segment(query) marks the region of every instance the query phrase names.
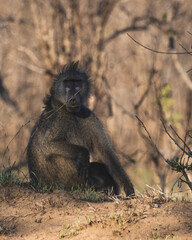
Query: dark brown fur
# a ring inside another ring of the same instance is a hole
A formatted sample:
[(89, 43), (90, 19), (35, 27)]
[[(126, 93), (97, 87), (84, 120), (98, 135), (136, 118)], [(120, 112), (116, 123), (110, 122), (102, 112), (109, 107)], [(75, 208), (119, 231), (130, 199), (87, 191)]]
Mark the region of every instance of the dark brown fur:
[[(32, 131), (27, 150), (28, 165), (31, 179), (34, 184), (40, 184), (52, 185), (55, 183), (60, 184), (64, 184), (65, 188), (68, 189), (81, 183), (87, 183), (90, 185), (94, 185), (97, 189), (109, 187), (113, 187), (116, 194), (124, 192), (127, 195), (134, 194), (134, 188), (129, 178), (122, 167), (119, 160), (114, 151), (105, 132), (101, 123), (90, 109), (85, 106), (90, 92), (90, 82), (86, 74), (79, 69), (78, 62), (64, 67), (63, 71), (59, 74), (45, 102), (45, 107), (39, 119), (35, 125)], [(102, 164), (88, 162), (91, 154), (95, 162), (102, 161)], [(78, 86), (81, 86), (80, 91)]]

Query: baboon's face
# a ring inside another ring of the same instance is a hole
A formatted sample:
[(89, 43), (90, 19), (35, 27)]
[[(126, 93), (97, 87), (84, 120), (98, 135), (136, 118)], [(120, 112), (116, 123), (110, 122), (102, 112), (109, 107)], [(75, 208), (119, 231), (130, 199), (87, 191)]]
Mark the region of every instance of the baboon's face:
[(64, 86), (65, 96), (66, 107), (69, 112), (78, 112), (80, 110), (82, 103), (82, 97), (81, 93), (83, 85), (83, 84), (82, 80), (78, 79), (80, 80), (69, 79), (71, 80), (64, 80), (63, 82)]
[(72, 112), (79, 112), (81, 108), (82, 105), (85, 104), (86, 98), (87, 97), (86, 82), (85, 83), (84, 79), (78, 78), (72, 77), (74, 78), (64, 78), (63, 76), (58, 80), (56, 82), (54, 88), (53, 95), (55, 99), (56, 99), (62, 104), (66, 106), (67, 111)]
[(82, 105), (86, 104), (86, 102), (88, 98), (90, 90), (90, 82), (85, 72), (81, 72), (78, 68), (78, 62), (77, 62), (67, 66), (66, 66), (58, 76), (51, 90), (51, 95), (52, 93), (53, 98), (60, 102), (61, 104), (66, 106), (67, 111), (72, 112), (76, 112), (80, 111)]

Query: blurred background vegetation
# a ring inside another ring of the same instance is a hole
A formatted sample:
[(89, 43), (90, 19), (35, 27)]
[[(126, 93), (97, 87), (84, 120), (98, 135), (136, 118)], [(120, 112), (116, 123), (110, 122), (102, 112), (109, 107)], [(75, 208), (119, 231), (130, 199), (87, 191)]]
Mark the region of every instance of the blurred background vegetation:
[[(78, 60), (91, 76), (92, 84), (92, 95), (89, 101), (89, 106), (102, 121), (110, 137), (120, 159), (137, 189), (142, 192), (147, 184), (151, 186), (159, 185), (163, 191), (169, 192), (174, 183), (179, 176), (172, 171), (154, 149), (135, 116), (139, 116), (145, 124), (157, 146), (167, 158), (172, 159), (178, 157), (181, 153), (165, 132), (160, 121), (162, 119), (168, 128), (170, 123), (183, 139), (186, 132), (192, 129), (192, 70), (191, 56), (185, 52), (191, 51), (192, 35), (191, 24), (192, 20), (190, 0), (160, 0), (156, 1), (150, 0), (69, 0), (45, 0), (0, 0), (0, 170), (10, 166), (15, 162), (23, 161), (30, 132), (42, 109), (42, 101), (49, 89), (56, 75), (65, 63)], [(186, 54), (158, 54), (144, 48), (133, 41), (127, 33), (142, 44), (150, 48), (168, 53), (181, 52)], [(190, 145), (191, 137), (185, 141)], [(187, 193), (188, 187), (181, 190)], [(177, 187), (173, 190), (178, 192)]]

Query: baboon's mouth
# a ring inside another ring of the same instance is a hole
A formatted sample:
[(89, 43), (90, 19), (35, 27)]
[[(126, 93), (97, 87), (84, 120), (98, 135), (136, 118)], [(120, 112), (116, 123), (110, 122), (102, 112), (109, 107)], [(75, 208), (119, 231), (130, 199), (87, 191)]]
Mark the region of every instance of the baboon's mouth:
[(69, 112), (79, 112), (80, 110), (80, 106), (68, 106), (67, 109)]

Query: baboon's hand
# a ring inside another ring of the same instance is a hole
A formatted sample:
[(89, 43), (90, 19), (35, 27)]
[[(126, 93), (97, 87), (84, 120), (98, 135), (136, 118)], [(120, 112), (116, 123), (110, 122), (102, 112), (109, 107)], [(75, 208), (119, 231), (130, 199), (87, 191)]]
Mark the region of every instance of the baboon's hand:
[(84, 165), (80, 165), (78, 168), (78, 176), (85, 180), (88, 178), (88, 167)]
[(125, 184), (124, 185), (122, 190), (121, 188), (121, 192), (125, 192), (123, 193), (127, 196), (131, 196), (134, 197), (135, 194), (133, 186), (131, 182), (129, 181)]

